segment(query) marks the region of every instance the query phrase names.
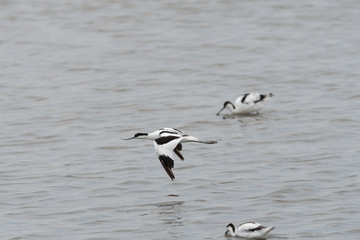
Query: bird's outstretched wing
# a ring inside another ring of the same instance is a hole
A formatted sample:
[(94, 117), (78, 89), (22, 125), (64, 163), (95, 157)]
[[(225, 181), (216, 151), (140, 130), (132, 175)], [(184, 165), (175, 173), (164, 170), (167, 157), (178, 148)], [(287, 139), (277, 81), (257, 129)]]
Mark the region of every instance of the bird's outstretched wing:
[(175, 151), (179, 151), (179, 145), (182, 138), (181, 136), (164, 136), (166, 137), (162, 137), (155, 139), (154, 144), (155, 149), (159, 159), (163, 167), (171, 179), (172, 180), (176, 179), (171, 169), (174, 167), (174, 163), (175, 153), (181, 158), (182, 156), (180, 153), (180, 157)]
[(183, 161), (184, 161), (184, 158), (180, 152), (182, 149), (182, 144), (180, 143), (175, 147), (174, 151), (177, 156)]

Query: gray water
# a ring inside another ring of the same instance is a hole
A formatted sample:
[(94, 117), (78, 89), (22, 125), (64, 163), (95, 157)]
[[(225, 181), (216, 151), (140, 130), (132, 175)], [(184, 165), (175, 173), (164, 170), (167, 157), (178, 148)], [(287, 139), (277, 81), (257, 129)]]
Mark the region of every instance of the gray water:
[[(0, 139), (0, 239), (223, 239), (226, 226), (230, 221), (237, 225), (245, 221), (257, 221), (267, 226), (275, 226), (268, 239), (360, 239), (360, 187), (359, 183), (360, 101), (360, 2), (355, 0), (278, 1), (129, 1), (45, 1), (4, 1), (0, 3), (0, 113), (1, 134)], [(171, 181), (160, 165), (150, 141), (121, 141), (137, 132), (148, 132), (166, 126), (179, 128), (189, 134), (208, 140), (218, 140), (217, 145), (184, 144), (184, 163), (177, 159), (175, 163), (175, 181)], [(215, 116), (226, 100), (234, 101), (239, 95), (252, 91), (276, 94), (257, 115), (237, 116)]]

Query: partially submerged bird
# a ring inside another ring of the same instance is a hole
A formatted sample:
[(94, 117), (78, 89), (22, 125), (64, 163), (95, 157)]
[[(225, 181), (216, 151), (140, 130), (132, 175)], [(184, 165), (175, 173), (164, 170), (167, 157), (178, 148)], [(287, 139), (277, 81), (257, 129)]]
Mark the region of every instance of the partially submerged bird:
[(165, 170), (171, 179), (172, 180), (176, 179), (171, 169), (174, 167), (174, 163), (175, 153), (182, 161), (184, 158), (180, 152), (182, 149), (182, 143), (188, 142), (192, 142), (208, 144), (213, 144), (218, 142), (214, 141), (203, 141), (195, 137), (185, 134), (181, 131), (177, 129), (173, 128), (165, 127), (167, 128), (161, 128), (151, 133), (136, 133), (133, 137), (122, 140), (139, 139), (145, 139), (152, 140), (154, 144), (155, 150), (162, 165)]
[(258, 223), (254, 222), (247, 222), (241, 224), (235, 229), (234, 225), (230, 222), (227, 226), (227, 229), (225, 233), (225, 236), (234, 236), (246, 238), (264, 239), (270, 231), (274, 229), (276, 227), (265, 227)]
[(233, 114), (243, 114), (256, 112), (262, 107), (264, 102), (271, 97), (274, 96), (272, 93), (267, 94), (253, 93), (246, 93), (236, 99), (234, 104), (233, 105), (230, 101), (226, 101), (223, 106), (223, 107), (217, 114), (217, 115), (221, 114), (219, 113), (226, 108), (230, 110)]

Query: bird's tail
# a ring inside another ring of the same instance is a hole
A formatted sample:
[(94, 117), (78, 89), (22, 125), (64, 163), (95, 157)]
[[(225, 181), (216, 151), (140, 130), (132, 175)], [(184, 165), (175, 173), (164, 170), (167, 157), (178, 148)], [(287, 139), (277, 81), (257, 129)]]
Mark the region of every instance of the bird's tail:
[(267, 227), (262, 229), (263, 232), (265, 236), (276, 227), (271, 226), (273, 227)]
[(268, 93), (270, 94), (265, 94), (261, 95), (261, 97), (259, 101), (259, 102), (264, 101), (270, 100), (268, 99), (274, 96), (274, 94), (272, 93)]

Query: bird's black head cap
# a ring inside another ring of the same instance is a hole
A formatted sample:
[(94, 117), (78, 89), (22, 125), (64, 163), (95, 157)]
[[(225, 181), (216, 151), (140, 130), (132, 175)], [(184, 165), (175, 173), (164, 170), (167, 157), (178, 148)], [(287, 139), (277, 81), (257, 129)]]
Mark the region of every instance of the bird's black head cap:
[(136, 133), (134, 136), (134, 138), (136, 138), (140, 136), (146, 136), (149, 134), (147, 133)]

